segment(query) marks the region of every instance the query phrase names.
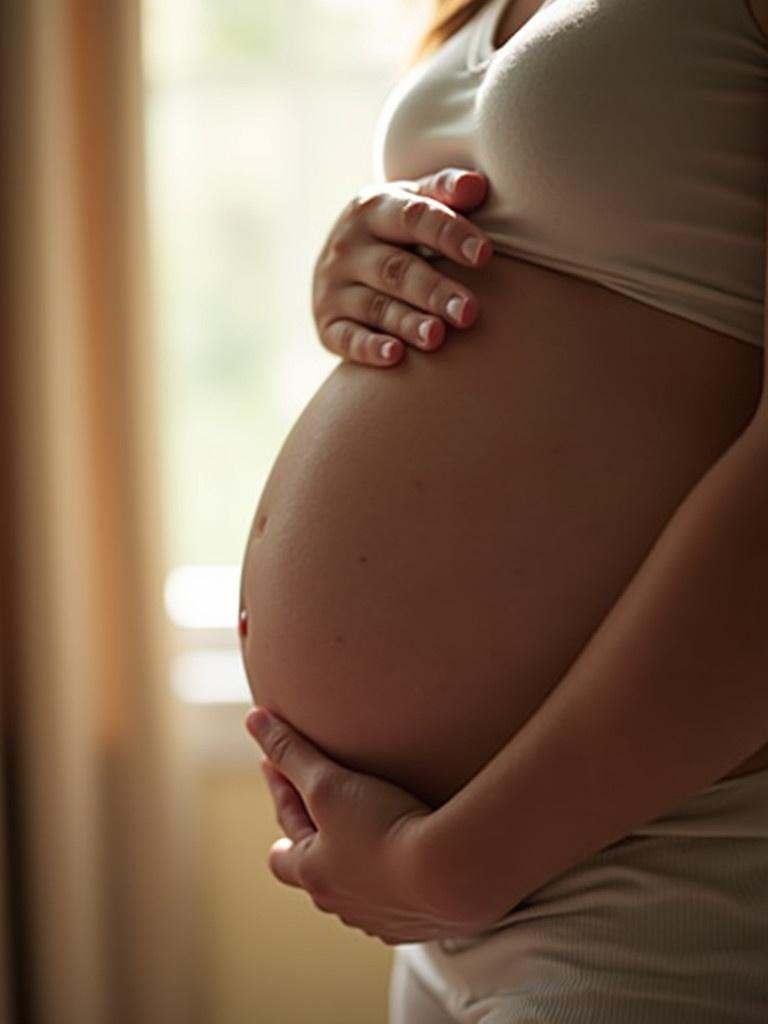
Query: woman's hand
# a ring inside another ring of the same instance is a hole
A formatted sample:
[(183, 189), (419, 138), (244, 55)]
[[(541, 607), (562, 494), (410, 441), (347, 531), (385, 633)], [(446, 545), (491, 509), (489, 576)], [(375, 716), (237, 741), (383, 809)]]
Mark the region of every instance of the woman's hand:
[(450, 912), (430, 904), (425, 893), (435, 887), (424, 885), (425, 866), (421, 832), (433, 809), (396, 786), (368, 775), (348, 770), (326, 756), (288, 723), (259, 707), (246, 717), (246, 725), (266, 755), (261, 763), (276, 809), (277, 820), (287, 837), (276, 841), (269, 851), (269, 869), (281, 883), (305, 889), (319, 910), (337, 915), (345, 923), (391, 945), (473, 933), (482, 923), (455, 919)]
[[(448, 168), (423, 178), (366, 187), (353, 198), (335, 222), (315, 265), (312, 288), (312, 309), (320, 341), (328, 350), (351, 361), (374, 366), (398, 365), (405, 352), (404, 343), (427, 351), (440, 347), (446, 333), (443, 318), (456, 327), (470, 326), (477, 314), (477, 297), (465, 286), (431, 267), (423, 247), (433, 250), (432, 256), (445, 256), (469, 267), (481, 267), (490, 260), (493, 246), (489, 237), (453, 208), (470, 209), (484, 202), (488, 180), (479, 172)], [(476, 255), (461, 250), (465, 242), (480, 243)]]

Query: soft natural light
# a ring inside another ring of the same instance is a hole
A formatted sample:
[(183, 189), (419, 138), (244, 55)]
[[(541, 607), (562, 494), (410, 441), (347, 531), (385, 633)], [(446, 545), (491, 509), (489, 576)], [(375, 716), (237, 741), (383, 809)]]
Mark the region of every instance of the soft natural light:
[(240, 567), (236, 565), (189, 565), (173, 569), (166, 577), (164, 598), (167, 614), (175, 625), (188, 629), (211, 629), (232, 628), (233, 634), (236, 629), (239, 603), (239, 589)]
[(372, 147), (377, 116), (422, 21), (427, 0), (302, 0), (294, 5), (269, 0), (142, 0), (146, 158), (154, 315), (161, 397), (161, 449), (166, 561), (165, 606), (174, 631), (173, 689), (184, 702), (201, 703), (248, 700), (237, 634), (240, 565), (256, 505), (279, 450), (300, 412), (339, 360), (318, 343), (310, 302), (313, 267), (335, 218), (356, 191), (376, 178)]
[(238, 650), (205, 650), (183, 652), (174, 657), (171, 669), (171, 681), (173, 690), (180, 699), (187, 703), (210, 704), (253, 703)]

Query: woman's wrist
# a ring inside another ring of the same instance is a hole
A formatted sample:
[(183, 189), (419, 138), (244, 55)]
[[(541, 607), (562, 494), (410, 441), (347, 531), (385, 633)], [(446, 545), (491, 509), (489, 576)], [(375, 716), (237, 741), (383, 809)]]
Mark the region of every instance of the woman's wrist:
[(502, 892), (505, 880), (496, 878), (487, 868), (482, 857), (482, 845), (471, 828), (463, 827), (461, 814), (463, 803), (456, 794), (447, 805), (414, 821), (410, 842), (410, 882), (435, 917), (456, 923), (457, 933), (479, 930), (492, 924), (511, 908), (505, 904)]

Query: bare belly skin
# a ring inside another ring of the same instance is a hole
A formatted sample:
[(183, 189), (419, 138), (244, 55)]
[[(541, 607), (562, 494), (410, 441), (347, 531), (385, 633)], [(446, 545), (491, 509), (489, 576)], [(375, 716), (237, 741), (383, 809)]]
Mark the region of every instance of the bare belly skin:
[[(518, 259), (498, 255), (478, 271), (439, 258), (435, 264), (474, 289), (481, 311), (472, 328), (449, 331), (441, 351), (425, 354), (412, 349), (394, 370), (340, 363), (319, 388), (288, 435), (261, 495), (244, 559), (241, 601), (249, 616), (243, 656), (254, 701), (272, 708), (341, 763), (392, 780), (436, 807), (460, 788), (514, 735), (569, 668), (650, 551), (678, 504), (749, 422), (759, 403), (762, 367), (761, 349), (592, 284)], [(768, 767), (768, 745), (728, 775)]]

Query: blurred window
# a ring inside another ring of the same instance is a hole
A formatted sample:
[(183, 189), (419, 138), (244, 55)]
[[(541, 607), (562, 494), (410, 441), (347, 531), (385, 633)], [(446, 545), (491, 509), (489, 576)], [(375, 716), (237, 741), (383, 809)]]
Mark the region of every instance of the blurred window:
[(374, 177), (371, 150), (375, 121), (419, 28), (415, 2), (399, 0), (143, 0), (146, 142), (152, 282), (161, 379), (162, 452), (167, 565), (166, 608), (175, 627), (176, 653), (171, 679), (180, 698), (196, 702), (251, 701), (239, 661), (235, 628), (241, 559), (255, 505), (281, 444), (304, 405), (338, 361), (316, 339), (310, 308), (311, 271), (334, 219), (352, 195)]

